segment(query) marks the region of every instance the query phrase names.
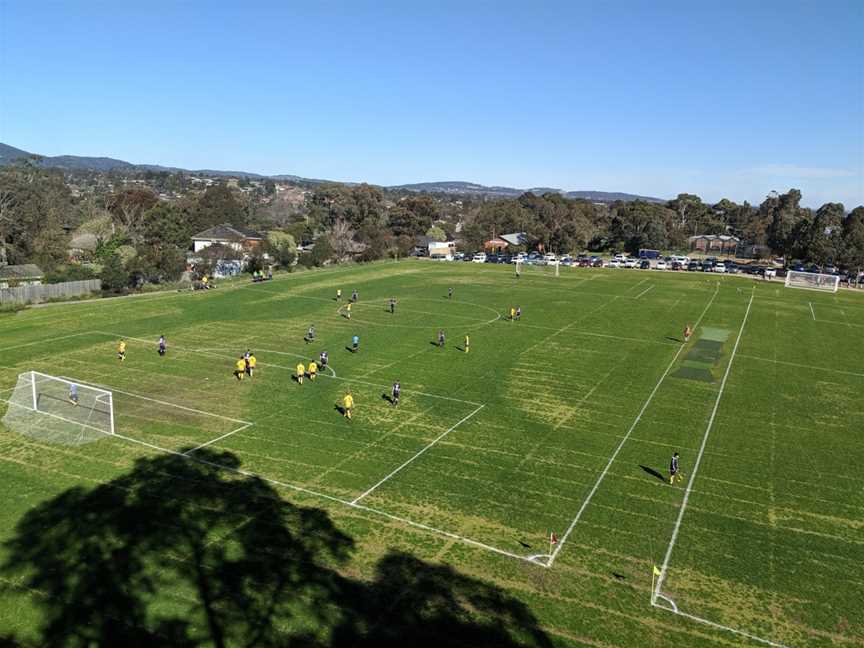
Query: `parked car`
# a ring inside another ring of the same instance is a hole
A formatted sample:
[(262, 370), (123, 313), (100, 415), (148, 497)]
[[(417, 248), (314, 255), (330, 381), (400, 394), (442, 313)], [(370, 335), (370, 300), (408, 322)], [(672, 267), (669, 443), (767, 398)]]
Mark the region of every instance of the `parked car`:
[(486, 254), (481, 252), (482, 253), (477, 253), (473, 256), (472, 261), (475, 263), (485, 263), (487, 259), (487, 255)]
[(612, 258), (606, 265), (606, 267), (610, 267), (618, 268), (623, 267), (623, 263), (620, 259), (616, 258)]
[(725, 263), (724, 262), (720, 262), (716, 264), (715, 264), (712, 270), (713, 272), (718, 273), (725, 273), (726, 271)]
[(594, 267), (603, 267), (603, 259), (599, 257), (592, 257), (591, 262), (591, 266)]
[(677, 261), (672, 261), (671, 266), (671, 270), (675, 271), (679, 271), (683, 269), (682, 263), (676, 260)]
[(580, 258), (577, 263), (579, 267), (591, 267), (593, 261), (589, 258)]
[(663, 259), (658, 259), (655, 266), (655, 269), (660, 270), (666, 270), (667, 268), (667, 264), (665, 260)]
[(687, 266), (687, 270), (691, 272), (701, 271), (701, 265), (699, 262), (695, 261), (690, 261), (688, 265)]
[(632, 257), (628, 257), (624, 262), (624, 267), (629, 268), (633, 268), (637, 267), (638, 261), (637, 259)]
[(639, 266), (640, 269), (650, 269), (651, 265), (649, 260), (648, 259), (644, 259), (640, 261)]
[(455, 260), (460, 261), (464, 260), (465, 256), (465, 252), (455, 252), (453, 256), (454, 261)]
[(727, 274), (737, 274), (741, 272), (741, 268), (733, 262), (727, 261), (726, 263), (725, 261), (726, 271)]

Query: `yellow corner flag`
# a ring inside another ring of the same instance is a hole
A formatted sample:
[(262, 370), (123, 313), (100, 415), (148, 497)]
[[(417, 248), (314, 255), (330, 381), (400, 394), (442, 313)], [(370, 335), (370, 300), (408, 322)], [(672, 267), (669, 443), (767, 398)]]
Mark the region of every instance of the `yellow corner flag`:
[(656, 576), (661, 576), (661, 572), (657, 567), (655, 564), (653, 567), (653, 575)]

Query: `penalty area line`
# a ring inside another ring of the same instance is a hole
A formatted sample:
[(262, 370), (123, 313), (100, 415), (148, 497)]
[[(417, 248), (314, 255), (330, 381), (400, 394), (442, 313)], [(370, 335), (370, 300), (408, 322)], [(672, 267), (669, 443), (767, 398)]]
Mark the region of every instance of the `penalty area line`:
[[(586, 497), (568, 528), (546, 563), (546, 567), (551, 568), (555, 560), (601, 484), (605, 478), (614, 461), (636, 427), (683, 350), (686, 346), (686, 342), (681, 344), (665, 369), (629, 428), (609, 459), (606, 465)], [(696, 322), (694, 329), (698, 327), (719, 292), (719, 285), (715, 290)]]
[(183, 453), (182, 453), (185, 457), (196, 451), (209, 446), (217, 442), (242, 431), (252, 426), (252, 423), (248, 423), (226, 433), (218, 437), (201, 444)]
[(532, 564), (539, 564), (527, 556), (518, 554), (448, 531), (361, 504), (356, 504), (340, 498), (303, 487), (274, 479), (246, 470), (225, 465), (176, 451), (120, 434), (111, 434), (103, 432), (109, 438), (113, 437), (194, 462), (250, 477), (260, 479), (265, 482), (314, 497), (336, 503), (352, 509), (362, 511), (444, 537), (459, 541), (463, 543), (486, 551)]
[(444, 432), (394, 470), (352, 501), (351, 504), (355, 505), (362, 499), (370, 494), (418, 458), (463, 423), (472, 417), (485, 407), (485, 404), (478, 407)]

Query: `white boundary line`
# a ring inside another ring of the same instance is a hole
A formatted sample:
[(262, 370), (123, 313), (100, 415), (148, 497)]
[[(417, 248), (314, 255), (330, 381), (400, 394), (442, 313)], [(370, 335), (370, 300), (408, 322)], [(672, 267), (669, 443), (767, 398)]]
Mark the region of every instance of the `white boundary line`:
[(634, 299), (638, 299), (642, 297), (645, 294), (654, 288), (655, 286), (656, 285), (652, 284), (650, 286), (643, 291), (638, 294)]
[[(671, 538), (651, 600), (652, 606), (662, 608), (689, 619), (721, 629), (732, 632), (769, 645), (785, 648), (783, 645), (757, 636), (692, 615), (679, 611), (676, 604), (668, 597), (660, 593), (667, 574), (669, 564), (696, 476), (707, 444), (725, 388), (749, 315), (755, 295), (755, 288), (752, 293), (734, 346), (721, 383), (692, 471), (690, 475)], [(673, 607), (669, 608), (656, 604), (659, 597), (671, 603)]]
[(693, 621), (742, 636), (754, 641), (768, 645), (777, 648), (790, 648), (784, 644), (779, 643), (727, 626), (693, 615), (678, 610), (673, 601), (662, 595), (658, 595), (658, 598), (662, 598), (668, 601), (673, 607), (668, 607), (664, 605), (660, 605), (653, 601), (652, 602), (653, 607), (667, 611), (681, 617), (689, 619)]
[[(667, 366), (665, 370), (649, 395), (630, 427), (609, 459), (606, 465), (579, 509), (576, 515), (549, 558), (545, 566), (550, 569), (558, 555), (607, 474), (612, 464), (638, 424), (663, 382), (685, 347), (687, 343), (682, 343)], [(718, 286), (695, 324), (694, 329), (698, 327), (717, 295), (719, 290)]]
[(481, 405), (464, 417), (432, 441), (394, 470), (360, 495), (350, 502), (354, 505), (377, 489), (380, 486), (390, 479), (436, 444), (460, 425), (472, 417), (485, 407), (485, 405)]
[(816, 318), (812, 303), (813, 302), (808, 302), (813, 321), (816, 321)]
[(757, 361), (766, 362), (783, 365), (807, 369), (852, 376), (859, 377), (864, 377), (864, 373), (859, 373), (830, 368), (828, 367), (821, 367), (813, 365), (803, 364), (784, 361), (745, 354), (741, 354), (739, 357)]

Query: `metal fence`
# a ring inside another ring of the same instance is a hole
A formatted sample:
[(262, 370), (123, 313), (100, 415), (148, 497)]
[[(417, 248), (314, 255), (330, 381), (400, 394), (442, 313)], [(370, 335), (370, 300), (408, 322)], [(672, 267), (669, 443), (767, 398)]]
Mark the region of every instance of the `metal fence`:
[(31, 285), (0, 289), (0, 305), (37, 303), (55, 299), (59, 300), (88, 295), (101, 290), (101, 280), (97, 279), (76, 281), (39, 285)]

